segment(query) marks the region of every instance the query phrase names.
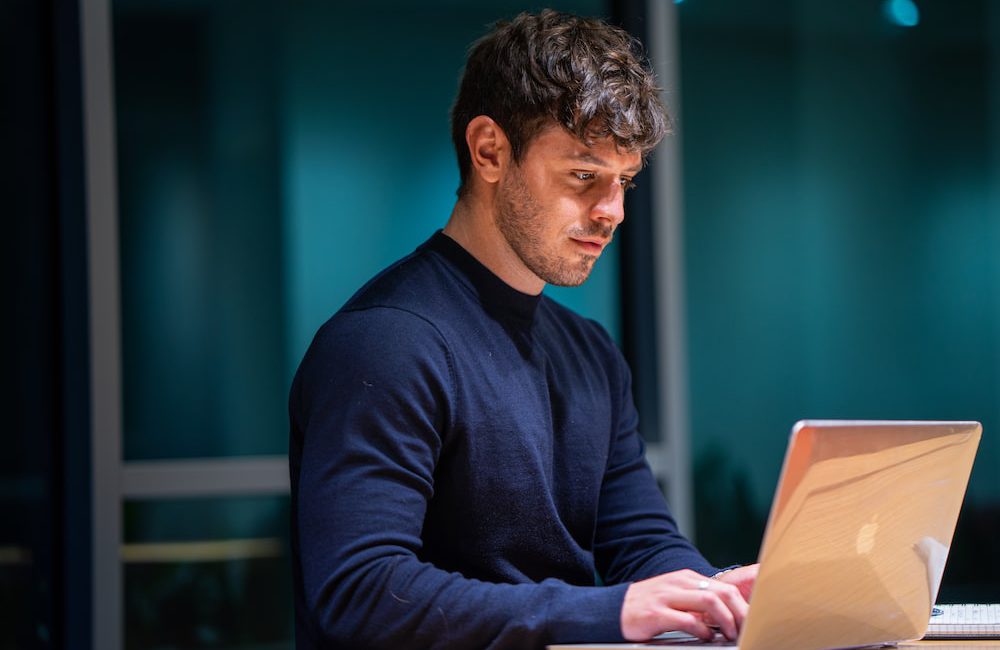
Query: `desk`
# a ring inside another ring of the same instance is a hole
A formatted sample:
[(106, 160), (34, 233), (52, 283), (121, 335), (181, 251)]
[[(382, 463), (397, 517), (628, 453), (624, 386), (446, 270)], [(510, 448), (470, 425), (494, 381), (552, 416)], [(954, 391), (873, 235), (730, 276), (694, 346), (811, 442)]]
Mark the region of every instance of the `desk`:
[[(970, 648), (992, 648), (1000, 650), (1000, 639), (993, 640), (947, 640), (921, 641), (902, 643), (895, 647), (902, 649), (939, 650), (962, 650)], [(552, 645), (548, 646), (548, 650), (615, 650), (653, 648), (667, 649), (671, 648), (689, 650), (693, 648), (710, 648), (714, 647), (727, 648), (735, 648), (735, 646), (700, 646), (696, 644), (677, 645), (633, 644), (628, 643), (618, 644), (611, 643), (607, 644), (572, 644)]]
[[(581, 643), (577, 644), (549, 645), (547, 650), (621, 650), (631, 648), (674, 648), (688, 650), (695, 648), (736, 648), (736, 646), (700, 646), (696, 644), (674, 644), (624, 643)], [(959, 639), (952, 641), (911, 641), (907, 643), (900, 643), (896, 648), (918, 648), (922, 650), (963, 650), (967, 648), (1000, 648), (1000, 639), (968, 641)]]
[(973, 641), (968, 641), (960, 639), (956, 639), (952, 641), (912, 641), (909, 643), (901, 643), (896, 647), (903, 648), (924, 648), (927, 650), (957, 650), (960, 648), (1000, 648), (1000, 639), (985, 639)]

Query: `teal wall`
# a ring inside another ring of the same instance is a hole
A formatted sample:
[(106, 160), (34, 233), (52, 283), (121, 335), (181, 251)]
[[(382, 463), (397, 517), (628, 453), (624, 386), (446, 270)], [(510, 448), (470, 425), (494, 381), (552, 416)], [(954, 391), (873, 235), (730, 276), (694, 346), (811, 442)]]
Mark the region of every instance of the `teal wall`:
[[(911, 30), (888, 23), (877, 2), (768, 1), (759, 3), (690, 1), (680, 5), (682, 112), (691, 410), (700, 542), (722, 562), (754, 559), (791, 425), (799, 418), (981, 419), (986, 431), (971, 482), (966, 512), (970, 519), (1000, 521), (1000, 187), (1000, 56), (1000, 12), (983, 2), (920, 2), (922, 22)], [(975, 554), (978, 541), (968, 537), (955, 554)]]

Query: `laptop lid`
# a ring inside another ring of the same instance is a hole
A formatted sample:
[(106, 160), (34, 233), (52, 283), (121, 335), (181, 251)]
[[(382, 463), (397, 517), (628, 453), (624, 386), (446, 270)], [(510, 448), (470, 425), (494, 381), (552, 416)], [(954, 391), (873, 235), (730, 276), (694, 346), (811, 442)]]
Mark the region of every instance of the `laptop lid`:
[(741, 650), (813, 650), (879, 644), (920, 638), (927, 629), (981, 434), (981, 425), (976, 422), (836, 421), (801, 421), (794, 426), (760, 552), (760, 571), (739, 642)]

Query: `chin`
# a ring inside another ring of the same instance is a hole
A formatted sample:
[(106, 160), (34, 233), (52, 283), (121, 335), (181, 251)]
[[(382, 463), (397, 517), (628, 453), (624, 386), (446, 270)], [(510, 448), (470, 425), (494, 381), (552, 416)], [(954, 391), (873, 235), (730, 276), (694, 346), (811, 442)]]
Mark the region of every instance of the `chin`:
[(592, 269), (592, 264), (585, 269), (581, 269), (580, 272), (572, 274), (565, 273), (553, 274), (549, 278), (544, 280), (550, 285), (566, 287), (576, 287), (582, 285), (590, 276)]

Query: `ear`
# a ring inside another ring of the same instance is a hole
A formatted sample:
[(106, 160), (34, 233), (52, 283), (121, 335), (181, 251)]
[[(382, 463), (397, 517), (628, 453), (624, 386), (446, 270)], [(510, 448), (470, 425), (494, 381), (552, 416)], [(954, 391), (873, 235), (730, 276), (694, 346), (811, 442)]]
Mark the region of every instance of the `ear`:
[(504, 168), (509, 164), (511, 152), (509, 140), (501, 127), (491, 117), (480, 115), (470, 121), (466, 129), (466, 142), (469, 149), (471, 160), (471, 172), (489, 184), (497, 183), (502, 177)]

